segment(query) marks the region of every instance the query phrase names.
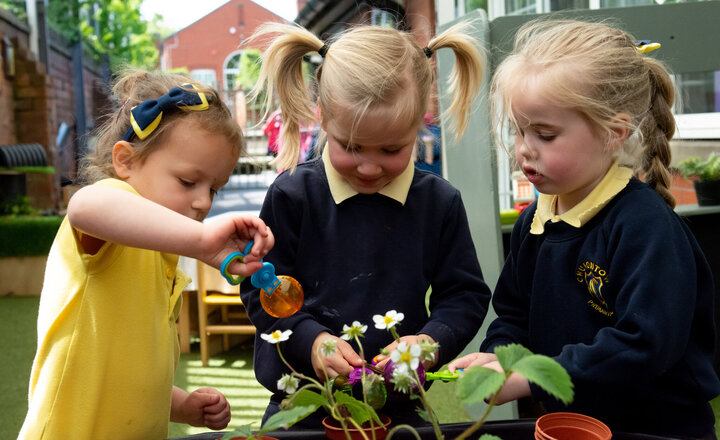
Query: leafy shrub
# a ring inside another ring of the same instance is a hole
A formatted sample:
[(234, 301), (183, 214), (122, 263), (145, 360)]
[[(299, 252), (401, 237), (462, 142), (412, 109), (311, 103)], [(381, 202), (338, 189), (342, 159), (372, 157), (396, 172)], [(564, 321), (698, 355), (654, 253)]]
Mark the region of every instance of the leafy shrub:
[(720, 180), (720, 157), (713, 152), (709, 155), (708, 159), (703, 161), (699, 156), (690, 156), (679, 163), (677, 167), (679, 172), (686, 178), (693, 176), (697, 176), (702, 181), (709, 181)]

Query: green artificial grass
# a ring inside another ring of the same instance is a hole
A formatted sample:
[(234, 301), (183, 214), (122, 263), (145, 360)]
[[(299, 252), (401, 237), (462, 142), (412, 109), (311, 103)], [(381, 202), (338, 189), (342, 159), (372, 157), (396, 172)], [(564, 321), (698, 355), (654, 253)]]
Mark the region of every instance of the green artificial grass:
[(36, 327), (39, 296), (16, 296), (12, 297), (0, 297), (0, 332), (3, 336), (0, 340), (0, 355), (3, 359), (0, 363), (0, 422), (0, 439), (13, 439), (17, 437), (27, 410), (27, 396), (30, 371), (36, 347)]
[[(230, 404), (231, 410), (231, 421), (226, 430), (237, 430), (240, 426), (249, 424), (255, 429), (259, 428), (261, 420), (270, 397), (271, 393), (258, 383), (255, 377), (253, 369), (253, 348), (251, 344), (233, 347), (230, 351), (212, 356), (207, 367), (203, 368), (200, 358), (199, 349), (199, 344), (192, 344), (192, 353), (182, 354), (175, 376), (175, 385), (190, 392), (196, 389), (206, 387), (216, 388), (224, 394)], [(206, 428), (199, 428), (177, 423), (170, 423), (169, 430), (169, 438), (185, 436), (210, 431)]]

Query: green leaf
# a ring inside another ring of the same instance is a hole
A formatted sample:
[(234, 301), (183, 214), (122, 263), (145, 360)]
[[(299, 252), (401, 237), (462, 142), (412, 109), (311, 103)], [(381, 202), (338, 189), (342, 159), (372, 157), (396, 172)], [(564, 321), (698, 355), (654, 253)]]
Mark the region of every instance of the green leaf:
[(488, 434), (482, 434), (484, 435), (480, 436), (478, 440), (503, 440), (499, 437), (494, 435)]
[(521, 345), (515, 343), (504, 346), (499, 346), (495, 348), (495, 354), (503, 370), (508, 371), (513, 371), (513, 366), (517, 361), (533, 354), (530, 350)]
[(278, 412), (270, 417), (261, 428), (262, 432), (272, 431), (280, 428), (284, 428), (286, 429), (315, 411), (318, 408), (315, 406), (296, 406), (291, 409)]
[(482, 366), (476, 366), (465, 370), (463, 376), (458, 379), (456, 392), (459, 399), (466, 404), (478, 403), (489, 397), (500, 389), (505, 380), (505, 374)]
[(316, 410), (319, 406), (328, 406), (329, 403), (326, 397), (319, 394), (315, 392), (305, 389), (301, 389), (289, 397), (293, 407), (294, 406), (314, 406)]
[(539, 386), (544, 390), (561, 401), (566, 404), (570, 403), (573, 399), (574, 395), (573, 386), (570, 377), (564, 368), (556, 361), (546, 356), (536, 354), (523, 358), (514, 364), (512, 371), (520, 374), (529, 381)]
[(362, 402), (340, 391), (335, 391), (334, 396), (337, 404), (345, 406), (350, 413), (353, 420), (355, 420), (359, 425), (367, 421), (372, 417), (376, 419), (379, 424), (379, 419), (372, 408), (366, 405)]
[(225, 433), (221, 439), (222, 440), (227, 440), (237, 436), (244, 437), (250, 437), (252, 434), (251, 425), (243, 425), (233, 431)]
[(416, 413), (425, 421), (429, 423), (431, 423), (431, 420), (427, 411), (418, 406), (418, 407), (415, 408)]

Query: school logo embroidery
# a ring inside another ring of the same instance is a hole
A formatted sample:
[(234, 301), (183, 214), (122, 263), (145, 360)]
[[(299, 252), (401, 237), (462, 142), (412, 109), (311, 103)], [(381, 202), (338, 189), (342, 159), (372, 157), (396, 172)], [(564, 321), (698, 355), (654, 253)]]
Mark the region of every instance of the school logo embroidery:
[(579, 283), (586, 285), (590, 297), (587, 302), (595, 310), (609, 317), (613, 315), (613, 311), (608, 310), (608, 306), (603, 294), (603, 289), (608, 280), (607, 274), (606, 270), (601, 268), (597, 264), (590, 261), (586, 261), (578, 267), (576, 274), (576, 278)]

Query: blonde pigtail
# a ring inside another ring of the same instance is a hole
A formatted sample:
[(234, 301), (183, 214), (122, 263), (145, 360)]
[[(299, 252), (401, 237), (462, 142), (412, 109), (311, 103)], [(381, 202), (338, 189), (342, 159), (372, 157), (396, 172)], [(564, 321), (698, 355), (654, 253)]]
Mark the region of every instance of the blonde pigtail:
[(300, 149), (300, 121), (312, 121), (315, 117), (302, 72), (303, 57), (309, 52), (316, 52), (323, 46), (323, 42), (310, 32), (299, 26), (279, 23), (268, 23), (261, 26), (249, 40), (255, 40), (271, 34), (278, 34), (263, 53), (258, 82), (249, 95), (249, 100), (255, 100), (265, 89), (264, 112), (263, 119), (267, 118), (276, 91), (280, 104), (283, 124), (280, 136), (281, 148), (275, 162), (276, 168), (294, 170), (298, 164)]
[(464, 22), (453, 26), (431, 40), (428, 44), (428, 48), (434, 52), (441, 48), (449, 48), (453, 50), (456, 60), (450, 79), (449, 89), (451, 94), (451, 103), (444, 116), (450, 116), (456, 139), (460, 139), (468, 126), (472, 103), (481, 86), (485, 63), (485, 57), (478, 45), (476, 40), (466, 33), (472, 27), (472, 22)]

